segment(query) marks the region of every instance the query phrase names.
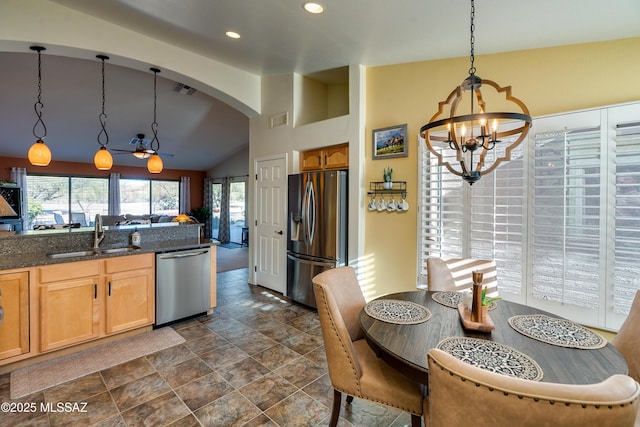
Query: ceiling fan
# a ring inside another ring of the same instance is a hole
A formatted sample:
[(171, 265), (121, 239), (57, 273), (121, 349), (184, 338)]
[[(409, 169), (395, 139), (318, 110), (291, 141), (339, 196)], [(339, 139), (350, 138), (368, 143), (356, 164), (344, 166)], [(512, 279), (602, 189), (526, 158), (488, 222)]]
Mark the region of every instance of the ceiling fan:
[[(147, 159), (153, 154), (153, 150), (149, 147), (152, 140), (144, 139), (145, 135), (140, 133), (133, 138), (128, 143), (135, 148), (133, 150), (111, 149), (111, 151), (115, 152), (114, 154), (128, 153), (134, 156), (139, 159)], [(174, 157), (174, 154), (166, 153), (159, 152), (158, 154), (163, 157)]]

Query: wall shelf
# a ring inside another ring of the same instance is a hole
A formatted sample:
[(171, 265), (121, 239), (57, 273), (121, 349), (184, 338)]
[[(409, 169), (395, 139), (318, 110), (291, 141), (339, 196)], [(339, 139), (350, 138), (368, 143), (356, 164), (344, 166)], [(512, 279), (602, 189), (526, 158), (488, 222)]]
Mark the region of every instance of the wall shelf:
[(406, 181), (392, 181), (391, 183), (392, 185), (390, 189), (384, 188), (384, 182), (370, 182), (370, 190), (367, 195), (374, 195), (372, 196), (391, 194), (401, 194), (402, 198), (406, 198)]

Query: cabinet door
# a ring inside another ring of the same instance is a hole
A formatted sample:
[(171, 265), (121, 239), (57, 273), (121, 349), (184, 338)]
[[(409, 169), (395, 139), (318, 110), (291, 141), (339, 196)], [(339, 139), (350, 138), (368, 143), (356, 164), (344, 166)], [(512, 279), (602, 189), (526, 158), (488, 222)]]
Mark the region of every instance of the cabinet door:
[(301, 154), (300, 171), (309, 171), (318, 170), (322, 169), (323, 165), (323, 154), (321, 148), (316, 150), (310, 150), (302, 152)]
[(40, 287), (40, 339), (42, 351), (47, 351), (94, 339), (99, 336), (100, 317), (99, 296), (99, 276), (56, 282), (51, 282)]
[(344, 144), (340, 145), (327, 147), (324, 150), (324, 166), (326, 169), (330, 169), (347, 168), (349, 164), (348, 159), (348, 144)]
[(29, 351), (29, 273), (25, 271), (12, 273), (0, 274), (0, 290), (1, 292), (0, 303), (4, 313), (4, 317), (0, 325), (0, 360), (30, 352)]
[(107, 276), (106, 289), (106, 333), (111, 334), (147, 325), (153, 324), (155, 317), (155, 298), (153, 269), (148, 268), (115, 273)]

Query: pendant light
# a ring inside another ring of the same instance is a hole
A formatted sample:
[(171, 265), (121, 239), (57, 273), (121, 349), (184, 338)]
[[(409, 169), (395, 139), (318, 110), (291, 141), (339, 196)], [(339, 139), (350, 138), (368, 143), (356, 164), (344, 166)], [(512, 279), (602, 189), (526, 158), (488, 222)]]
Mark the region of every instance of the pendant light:
[[(527, 108), (523, 102), (511, 95), (511, 86), (501, 87), (491, 80), (484, 80), (475, 74), (474, 56), (475, 4), (471, 1), (470, 50), (470, 61), (469, 76), (455, 89), (450, 94), (447, 99), (439, 103), (437, 112), (426, 125), (420, 129), (420, 134), (425, 140), (427, 148), (438, 160), (438, 164), (445, 167), (451, 172), (461, 177), (471, 185), (480, 179), (481, 175), (491, 173), (501, 162), (510, 160), (511, 152), (526, 136), (532, 121)], [(493, 97), (501, 106), (518, 107), (519, 111), (509, 112), (488, 112), (486, 102), (490, 98), (481, 92), (481, 87), (492, 87), (498, 95)], [(455, 151), (455, 156), (446, 154), (447, 148)], [(469, 104), (462, 102), (465, 95), (469, 95)], [(468, 109), (461, 113), (457, 110), (468, 105)], [(489, 155), (495, 147), (500, 147)]]
[[(37, 116), (37, 120), (32, 131), (37, 140), (30, 148), (28, 152), (28, 158), (31, 164), (37, 166), (47, 166), (51, 160), (51, 152), (43, 140), (46, 136), (47, 130), (42, 118), (42, 109), (44, 106), (41, 101), (42, 88), (41, 81), (41, 52), (47, 49), (41, 46), (31, 46), (30, 49), (37, 52), (38, 56), (38, 94), (36, 103), (34, 105), (34, 109)], [(38, 128), (42, 129), (41, 135), (38, 132)]]
[(153, 134), (153, 138), (149, 146), (149, 148), (154, 151), (149, 158), (147, 164), (147, 168), (150, 173), (160, 173), (163, 168), (163, 163), (158, 153), (160, 145), (157, 135), (157, 130), (158, 124), (156, 120), (157, 106), (157, 74), (161, 71), (157, 68), (149, 68), (154, 74), (154, 107), (153, 120), (151, 127)]
[[(97, 136), (97, 140), (100, 146), (94, 157), (94, 164), (98, 170), (110, 170), (113, 164), (113, 159), (110, 153), (106, 147), (109, 141), (109, 137), (106, 128), (106, 120), (107, 116), (105, 113), (105, 60), (109, 60), (109, 57), (105, 55), (96, 55), (96, 57), (102, 61), (102, 110), (99, 116), (99, 120), (101, 127), (101, 129)], [(102, 141), (102, 137), (104, 137), (104, 142)]]

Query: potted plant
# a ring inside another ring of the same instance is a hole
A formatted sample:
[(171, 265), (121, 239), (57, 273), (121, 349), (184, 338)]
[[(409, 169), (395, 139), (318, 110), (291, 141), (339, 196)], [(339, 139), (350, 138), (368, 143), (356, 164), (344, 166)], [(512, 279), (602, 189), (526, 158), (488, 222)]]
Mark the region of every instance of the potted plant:
[(211, 214), (210, 210), (206, 207), (198, 207), (189, 212), (189, 216), (193, 217), (194, 218), (200, 223), (204, 224), (210, 218)]
[(389, 167), (388, 167), (384, 169), (383, 174), (383, 180), (384, 178), (383, 187), (385, 189), (392, 189), (393, 185), (392, 179), (392, 175), (393, 169)]

